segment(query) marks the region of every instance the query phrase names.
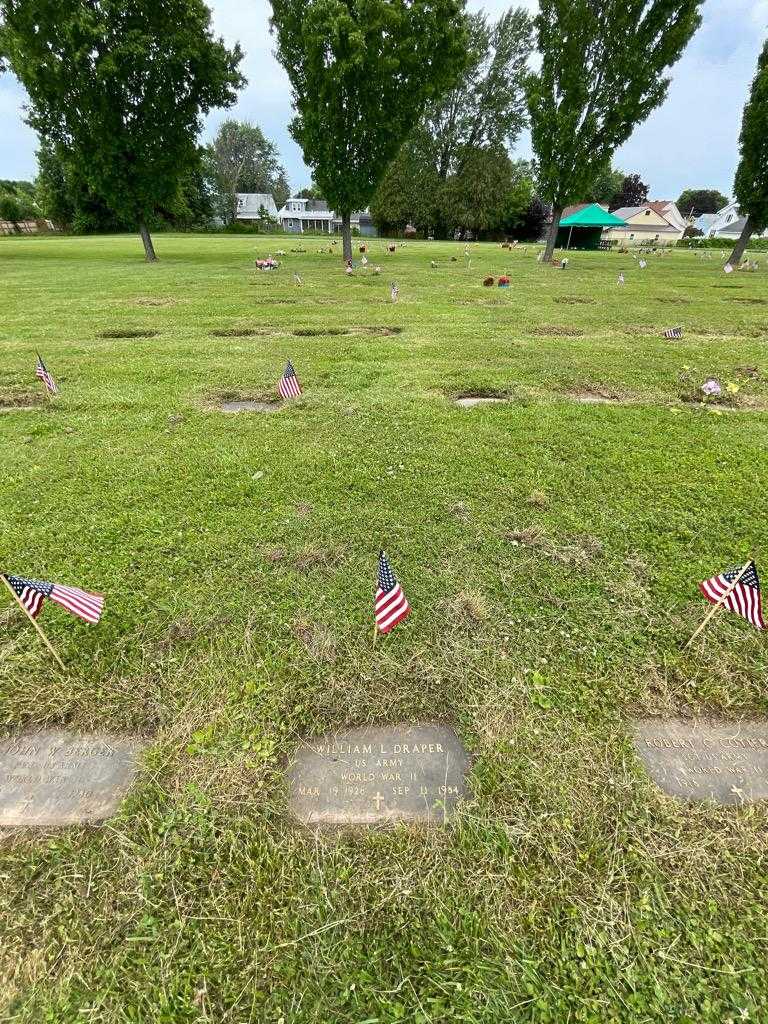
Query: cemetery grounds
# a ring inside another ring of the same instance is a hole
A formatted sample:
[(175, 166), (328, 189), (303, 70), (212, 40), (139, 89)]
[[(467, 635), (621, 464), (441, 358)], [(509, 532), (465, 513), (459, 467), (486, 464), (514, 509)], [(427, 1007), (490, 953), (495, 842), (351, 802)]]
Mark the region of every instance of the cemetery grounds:
[[(322, 238), (157, 235), (158, 265), (144, 265), (138, 237), (1, 239), (0, 411), (3, 571), (96, 589), (107, 594), (106, 615), (92, 628), (49, 603), (40, 620), (69, 670), (62, 674), (20, 613), (1, 605), (0, 704), (4, 734), (43, 724), (150, 739), (136, 784), (117, 816), (104, 824), (0, 837), (0, 1021), (18, 1024), (251, 1024), (388, 1024), (392, 1022), (691, 1024), (768, 1020), (766, 806), (722, 807), (674, 801), (653, 785), (634, 753), (630, 726), (635, 716), (766, 715), (766, 640), (740, 618), (721, 614), (687, 652), (679, 649), (707, 611), (695, 583), (753, 555), (768, 579), (765, 494), (768, 447), (768, 293), (766, 272), (723, 274), (718, 252), (650, 255), (642, 272), (629, 254), (573, 252), (564, 272), (536, 263), (537, 246), (471, 245), (413, 242), (389, 255), (380, 239), (370, 241), (370, 269), (345, 279), (340, 255), (318, 254)], [(471, 798), (445, 828), (307, 830), (286, 813), (286, 765), (299, 737), (365, 723), (450, 723), (473, 754)], [(414, 611), (409, 621), (372, 643), (376, 557), (383, 544)], [(305, 395), (275, 412), (226, 414), (216, 407), (225, 400), (271, 400), (287, 358), (294, 362)], [(710, 376), (729, 383), (728, 407), (700, 405), (699, 385)], [(38, 348), (62, 393), (49, 405), (33, 376)], [(285, 248), (279, 271), (256, 273), (253, 260)], [(507, 272), (511, 288), (483, 288), (482, 278)], [(461, 409), (460, 395), (509, 400)], [(675, 325), (685, 329), (679, 342), (661, 336)]]

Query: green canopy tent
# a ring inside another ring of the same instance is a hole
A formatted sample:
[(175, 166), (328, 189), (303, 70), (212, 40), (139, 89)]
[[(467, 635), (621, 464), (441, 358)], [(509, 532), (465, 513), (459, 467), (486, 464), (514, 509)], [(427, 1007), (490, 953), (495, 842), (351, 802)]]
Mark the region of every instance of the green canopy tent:
[(607, 211), (598, 204), (594, 203), (582, 207), (560, 221), (556, 247), (569, 249), (574, 239), (574, 247), (586, 249), (598, 249), (603, 229), (609, 227), (626, 226), (626, 222), (622, 219)]

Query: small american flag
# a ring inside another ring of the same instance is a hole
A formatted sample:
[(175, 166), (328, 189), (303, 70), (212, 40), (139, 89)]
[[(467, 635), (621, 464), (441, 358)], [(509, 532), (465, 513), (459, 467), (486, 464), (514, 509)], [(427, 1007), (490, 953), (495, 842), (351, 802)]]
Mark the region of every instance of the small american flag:
[(44, 581), (28, 579), (5, 574), (5, 578), (31, 616), (35, 619), (41, 610), (46, 598), (50, 599), (91, 624), (99, 622), (104, 606), (104, 596), (77, 588)]
[(668, 339), (678, 339), (682, 338), (683, 334), (683, 328), (680, 326), (664, 330), (663, 336)]
[(35, 370), (36, 376), (42, 381), (46, 389), (49, 394), (57, 394), (59, 390), (55, 382), (46, 367), (39, 353)]
[(766, 625), (762, 614), (760, 585), (755, 563), (750, 561), (749, 567), (742, 574), (742, 567), (735, 567), (700, 583), (698, 588), (710, 603), (717, 604), (729, 588), (740, 575), (740, 578), (723, 603), (728, 608), (748, 621), (759, 630), (765, 629)]
[(399, 295), (399, 288), (396, 282), (392, 282), (391, 287), (391, 300), (394, 304), (398, 301)]
[(375, 622), (379, 632), (386, 634), (408, 616), (411, 610), (408, 602), (400, 586), (396, 580), (384, 550), (379, 553), (378, 584), (375, 596)]
[(283, 375), (278, 384), (278, 392), (283, 399), (295, 398), (301, 396), (302, 392), (292, 361), (288, 360)]

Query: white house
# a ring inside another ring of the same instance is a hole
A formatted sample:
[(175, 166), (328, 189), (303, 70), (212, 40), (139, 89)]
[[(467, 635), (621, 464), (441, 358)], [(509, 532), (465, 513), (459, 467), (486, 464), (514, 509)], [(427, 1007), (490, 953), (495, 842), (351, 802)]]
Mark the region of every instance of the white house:
[[(341, 231), (341, 217), (328, 208), (327, 201), (297, 197), (290, 197), (276, 216), (285, 231), (293, 233), (303, 233), (307, 231), (319, 231), (331, 234)], [(368, 210), (351, 213), (351, 228), (358, 231), (362, 235), (372, 236), (376, 233)]]
[(243, 221), (250, 221), (262, 219), (265, 211), (270, 218), (278, 219), (278, 211), (273, 196), (269, 194), (249, 193), (237, 193), (237, 219)]
[[(746, 218), (740, 215), (737, 202), (731, 202), (714, 215), (714, 219), (706, 231), (706, 237), (715, 238), (721, 238), (736, 241), (740, 236), (745, 224)], [(768, 237), (768, 230), (767, 230), (756, 237)]]

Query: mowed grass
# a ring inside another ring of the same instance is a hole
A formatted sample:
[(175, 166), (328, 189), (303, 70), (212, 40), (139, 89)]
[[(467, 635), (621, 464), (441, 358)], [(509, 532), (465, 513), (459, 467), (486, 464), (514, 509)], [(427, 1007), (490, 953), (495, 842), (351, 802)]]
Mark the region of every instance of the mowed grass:
[[(0, 843), (0, 1020), (22, 1024), (251, 1024), (383, 1024), (409, 1022), (646, 1024), (768, 1019), (767, 809), (678, 804), (653, 787), (634, 756), (630, 723), (636, 714), (754, 716), (768, 711), (766, 640), (739, 618), (721, 615), (687, 653), (679, 649), (706, 611), (695, 582), (754, 555), (768, 575), (768, 534), (765, 514), (768, 407), (768, 274), (723, 274), (720, 261), (681, 251), (651, 257), (644, 272), (629, 255), (573, 253), (564, 273), (536, 263), (537, 248), (475, 245), (468, 268), (462, 243), (410, 243), (391, 256), (374, 240), (368, 258), (383, 271), (344, 277), (340, 255), (319, 254), (322, 239), (158, 235), (159, 264), (144, 265), (138, 238), (1, 239), (0, 402), (30, 404), (37, 348), (62, 389), (54, 404), (0, 411), (3, 570), (105, 591), (108, 611), (94, 628), (49, 604), (40, 620), (69, 668), (61, 673), (19, 612), (4, 614), (0, 646), (0, 708), (5, 733), (46, 724), (145, 736), (150, 741), (132, 796), (106, 825), (5, 836)], [(352, 724), (449, 721), (473, 753), (472, 798), (446, 829), (306, 831), (286, 815), (285, 766), (298, 737)], [(414, 609), (409, 622), (372, 645), (372, 598), (379, 545), (384, 544)], [(269, 398), (289, 356), (306, 391), (303, 398), (270, 415), (217, 413), (218, 398)], [(710, 375), (739, 384), (738, 409), (717, 414), (680, 399)], [(507, 404), (457, 409), (454, 397), (477, 392), (511, 397)], [(278, 273), (255, 273), (253, 259), (287, 249)], [(509, 290), (482, 288), (485, 274), (510, 274)], [(660, 332), (679, 324), (685, 337), (667, 342)], [(400, 303), (389, 302), (390, 281), (400, 284)]]

